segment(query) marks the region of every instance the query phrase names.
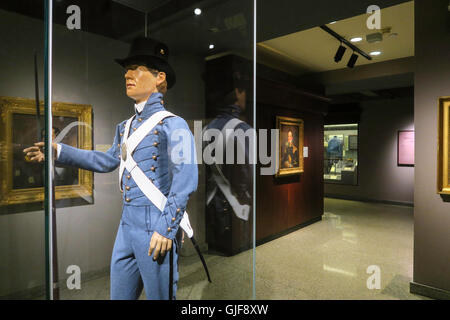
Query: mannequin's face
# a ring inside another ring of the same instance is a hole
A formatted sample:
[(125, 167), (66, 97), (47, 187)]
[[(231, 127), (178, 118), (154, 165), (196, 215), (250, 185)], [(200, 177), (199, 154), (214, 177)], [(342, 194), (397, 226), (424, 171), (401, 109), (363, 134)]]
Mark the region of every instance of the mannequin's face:
[(240, 90), (236, 88), (235, 90), (236, 98), (237, 99), (236, 104), (240, 107), (242, 111), (245, 111), (246, 107), (246, 92), (245, 90), (239, 91)]
[(151, 94), (157, 92), (157, 86), (164, 82), (166, 77), (165, 72), (160, 72), (155, 76), (146, 66), (138, 65), (130, 65), (126, 67), (125, 79), (126, 81), (126, 92), (129, 97), (133, 99), (138, 103), (145, 101), (149, 98)]

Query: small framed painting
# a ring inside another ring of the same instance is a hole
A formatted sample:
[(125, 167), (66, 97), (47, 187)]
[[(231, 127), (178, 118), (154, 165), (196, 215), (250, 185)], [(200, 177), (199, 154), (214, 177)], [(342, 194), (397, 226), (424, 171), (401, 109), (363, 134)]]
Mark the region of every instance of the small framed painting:
[(279, 132), (279, 145), (277, 159), (277, 170), (276, 177), (282, 176), (298, 174), (302, 173), (304, 171), (303, 164), (303, 149), (304, 143), (303, 120), (301, 119), (278, 116), (276, 118), (276, 127)]

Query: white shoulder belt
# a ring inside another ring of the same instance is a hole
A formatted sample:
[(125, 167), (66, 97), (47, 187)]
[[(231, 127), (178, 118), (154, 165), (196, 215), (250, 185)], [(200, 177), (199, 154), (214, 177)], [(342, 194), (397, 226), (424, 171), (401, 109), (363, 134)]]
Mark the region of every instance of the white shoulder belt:
[[(134, 160), (132, 155), (135, 149), (157, 124), (164, 119), (175, 115), (167, 111), (159, 111), (154, 114), (148, 119), (129, 137), (128, 136), (131, 124), (134, 116), (127, 120), (121, 146), (121, 158), (119, 174), (119, 183), (121, 191), (122, 189), (122, 179), (125, 168), (127, 169), (138, 187), (151, 202), (163, 213), (167, 200), (166, 196), (159, 190), (145, 174)], [(187, 212), (184, 212), (183, 218), (180, 224), (181, 228), (185, 231), (189, 238), (192, 238), (193, 234), (193, 230), (189, 222), (189, 218)]]
[[(223, 194), (232, 208), (236, 216), (244, 221), (248, 221), (250, 210), (250, 206), (246, 204), (242, 205), (239, 202), (236, 196), (233, 194), (230, 182), (228, 180), (224, 175), (221, 169), (221, 166), (215, 163), (211, 165), (212, 172), (212, 176), (215, 182), (216, 182), (216, 186), (211, 190), (207, 196), (207, 205), (210, 203), (217, 192), (217, 187), (221, 190)], [(221, 132), (224, 139), (224, 147), (226, 147), (231, 134), (234, 132), (232, 132), (242, 121), (237, 118), (232, 118), (226, 123)], [(245, 147), (240, 144), (239, 147), (245, 149)]]

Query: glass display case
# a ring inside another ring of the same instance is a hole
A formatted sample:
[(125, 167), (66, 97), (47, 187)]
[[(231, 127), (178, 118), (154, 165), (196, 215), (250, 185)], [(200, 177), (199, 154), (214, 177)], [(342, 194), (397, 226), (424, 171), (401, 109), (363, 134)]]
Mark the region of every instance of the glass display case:
[(353, 185), (358, 185), (358, 124), (340, 124), (336, 125), (324, 125), (324, 183), (335, 183)]
[[(239, 198), (239, 206), (246, 209), (245, 219), (236, 218), (234, 202), (215, 187), (208, 164), (202, 161), (203, 131), (208, 125), (220, 130), (231, 117), (247, 128), (254, 128), (253, 87), (253, 66), (255, 51), (254, 0), (158, 1), (99, 0), (91, 1), (13, 0), (0, 3), (0, 31), (3, 41), (0, 66), (8, 78), (0, 81), (0, 109), (4, 122), (0, 131), (1, 164), (3, 181), (0, 202), (1, 262), (0, 298), (13, 299), (217, 299), (252, 299), (255, 295), (254, 266), (254, 247), (253, 164), (244, 167), (231, 163), (222, 169), (226, 178), (239, 171), (247, 192)], [(238, 57), (246, 62), (224, 71), (226, 57)], [(148, 120), (156, 113), (165, 116), (154, 123)], [(184, 211), (189, 213), (190, 225), (185, 218)], [(205, 274), (204, 260), (210, 275)]]

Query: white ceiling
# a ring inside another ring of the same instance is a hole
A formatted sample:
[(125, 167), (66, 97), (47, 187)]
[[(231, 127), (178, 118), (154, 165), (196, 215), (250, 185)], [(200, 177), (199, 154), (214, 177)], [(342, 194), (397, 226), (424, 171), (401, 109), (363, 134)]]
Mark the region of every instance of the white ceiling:
[[(334, 62), (334, 56), (339, 45), (339, 41), (318, 27), (290, 34), (259, 43), (258, 48), (258, 61), (295, 75), (321, 72), (345, 68), (352, 52), (348, 47), (340, 63)], [(397, 5), (381, 9), (381, 29), (391, 28), (390, 33), (383, 34), (383, 42), (369, 43), (365, 40), (366, 35), (380, 31), (368, 29), (366, 22), (369, 15), (364, 14), (338, 21), (327, 26), (348, 40), (357, 36), (363, 37), (363, 41), (354, 44), (359, 48), (367, 53), (374, 51), (381, 51), (382, 55), (376, 56), (370, 61), (361, 56), (357, 59), (356, 66), (413, 56), (414, 52), (414, 0)]]

